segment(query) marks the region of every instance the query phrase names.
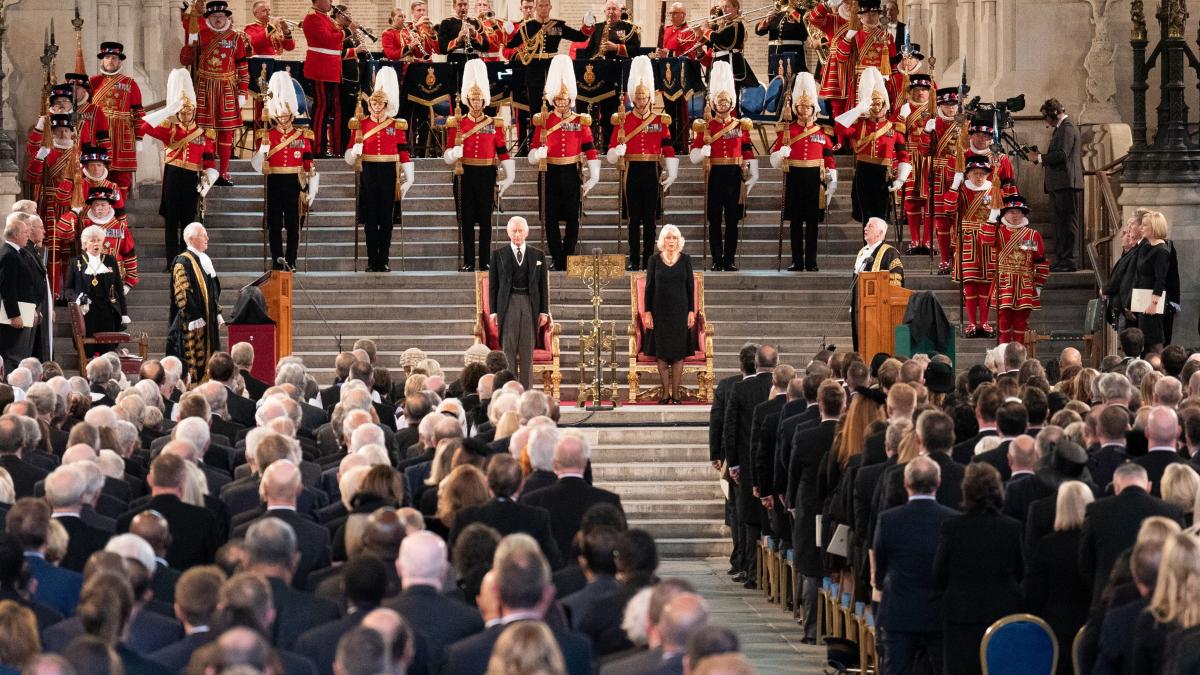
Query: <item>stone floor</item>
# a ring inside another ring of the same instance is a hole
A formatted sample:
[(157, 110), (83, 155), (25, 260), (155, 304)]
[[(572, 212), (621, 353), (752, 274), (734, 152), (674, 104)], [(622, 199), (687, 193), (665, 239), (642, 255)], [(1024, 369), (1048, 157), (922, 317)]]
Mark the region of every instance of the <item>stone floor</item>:
[(740, 585), (731, 582), (725, 572), (728, 568), (728, 561), (720, 559), (668, 560), (663, 562), (659, 570), (660, 577), (683, 577), (696, 586), (699, 592), (710, 603), (711, 622), (735, 628), (741, 640), (743, 651), (761, 674), (771, 673), (812, 674), (822, 673), (824, 648), (801, 644), (802, 628), (779, 606), (768, 603), (761, 592), (744, 590)]

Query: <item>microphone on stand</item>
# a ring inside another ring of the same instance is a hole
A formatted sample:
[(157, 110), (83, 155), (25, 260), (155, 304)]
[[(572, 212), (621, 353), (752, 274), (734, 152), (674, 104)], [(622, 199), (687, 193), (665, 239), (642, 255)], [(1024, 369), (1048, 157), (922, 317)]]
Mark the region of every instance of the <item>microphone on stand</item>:
[[(322, 322), (328, 336), (332, 338), (335, 342), (336, 348), (339, 353), (343, 351), (342, 346), (342, 336), (334, 332), (317, 303), (314, 302), (307, 290), (299, 281), (299, 276), (293, 276), (293, 281), (296, 286), (304, 294), (308, 304), (311, 308), (315, 310)], [(295, 272), (295, 268), (287, 262), (286, 258), (280, 257), (276, 257), (275, 262), (283, 266), (285, 271)]]

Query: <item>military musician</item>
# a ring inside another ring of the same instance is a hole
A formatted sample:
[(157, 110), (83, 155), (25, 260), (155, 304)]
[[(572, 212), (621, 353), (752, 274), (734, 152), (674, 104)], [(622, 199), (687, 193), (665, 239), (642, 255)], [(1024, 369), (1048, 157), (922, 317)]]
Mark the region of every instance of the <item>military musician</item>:
[(252, 6), (252, 14), (255, 20), (244, 27), (243, 31), (250, 41), (255, 56), (278, 56), (296, 48), (291, 26), (288, 20), (281, 18), (271, 17), (271, 4), (269, 0), (255, 0)]
[(304, 76), (313, 83), (314, 101), (312, 120), (316, 154), (325, 157), (331, 157), (341, 152), (342, 142), (341, 121), (342, 117), (340, 85), (342, 78), (343, 31), (330, 15), (333, 0), (312, 0), (312, 8), (300, 23), (307, 45), (303, 71)]
[(438, 51), (447, 56), (447, 62), (461, 64), (472, 58), (477, 58), (487, 50), (487, 42), (479, 20), (468, 16), (469, 0), (454, 0), (453, 7), (455, 15), (444, 19), (437, 25)]

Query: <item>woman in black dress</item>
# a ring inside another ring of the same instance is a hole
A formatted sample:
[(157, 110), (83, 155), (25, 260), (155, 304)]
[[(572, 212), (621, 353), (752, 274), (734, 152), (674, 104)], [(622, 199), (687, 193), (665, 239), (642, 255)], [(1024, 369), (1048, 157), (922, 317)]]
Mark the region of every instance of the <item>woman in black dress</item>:
[(1142, 232), (1143, 240), (1138, 247), (1134, 267), (1133, 291), (1151, 289), (1152, 297), (1146, 313), (1137, 313), (1137, 326), (1143, 333), (1146, 353), (1158, 353), (1162, 351), (1165, 340), (1163, 316), (1166, 288), (1170, 265), (1170, 253), (1167, 242), (1169, 227), (1165, 216), (1156, 210), (1145, 215), (1142, 220)]
[[(106, 233), (101, 227), (93, 225), (84, 229), (81, 235), (82, 254), (69, 261), (65, 288), (67, 300), (77, 302), (84, 315), (87, 336), (91, 336), (97, 333), (122, 331), (130, 321), (127, 315), (126, 301), (118, 262), (114, 256), (101, 253)], [(116, 345), (91, 345), (92, 355), (111, 350)]]
[(647, 270), (645, 293), (645, 334), (644, 353), (656, 357), (663, 393), (660, 404), (680, 403), (682, 399), (682, 386), (683, 360), (695, 350), (692, 330), (695, 320), (694, 274), (690, 256), (681, 252), (685, 241), (677, 227), (667, 224), (661, 229), (657, 242), (659, 254), (651, 258)]

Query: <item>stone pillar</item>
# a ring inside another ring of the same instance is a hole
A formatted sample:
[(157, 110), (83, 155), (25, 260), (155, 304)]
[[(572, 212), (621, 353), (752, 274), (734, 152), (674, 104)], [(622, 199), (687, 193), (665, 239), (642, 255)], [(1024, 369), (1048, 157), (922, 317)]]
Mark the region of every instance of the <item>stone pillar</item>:
[(1198, 307), (1200, 307), (1200, 268), (1188, 262), (1200, 259), (1200, 227), (1196, 223), (1196, 216), (1200, 211), (1200, 186), (1189, 184), (1140, 183), (1124, 185), (1119, 199), (1123, 212), (1123, 218), (1130, 218), (1137, 207), (1150, 207), (1162, 212), (1171, 226), (1170, 238), (1176, 248), (1180, 263), (1181, 301), (1182, 311), (1175, 316), (1172, 342), (1186, 348), (1200, 346), (1200, 339), (1197, 334)]
[(948, 72), (949, 66), (957, 60), (957, 47), (953, 39), (954, 29), (949, 9), (946, 0), (928, 0), (927, 9), (928, 26), (927, 43), (922, 45), (928, 56), (931, 52), (937, 59), (937, 64), (931, 72), (936, 82), (941, 83), (940, 73)]

